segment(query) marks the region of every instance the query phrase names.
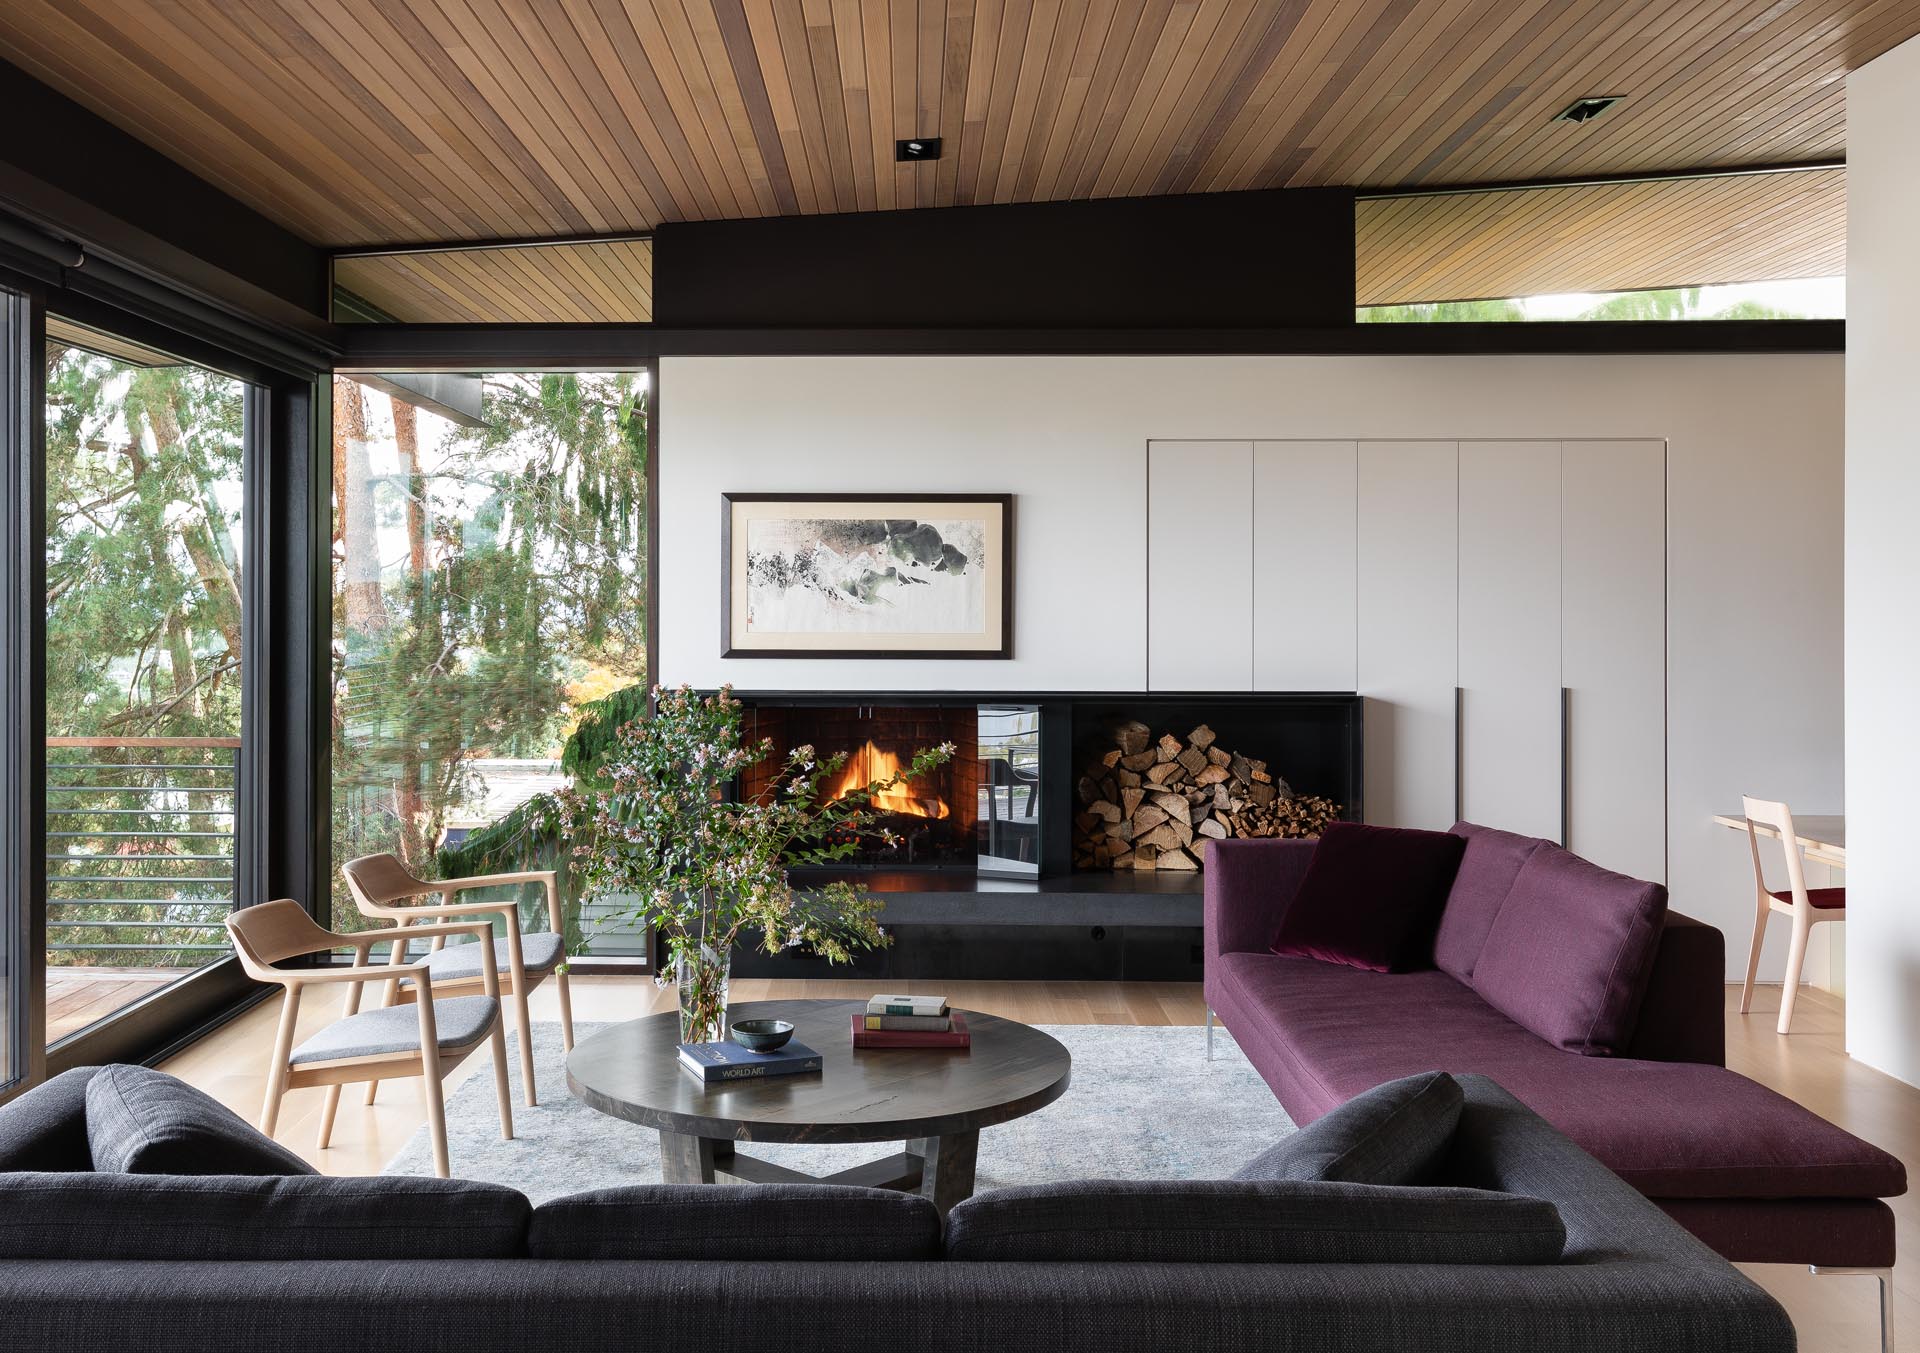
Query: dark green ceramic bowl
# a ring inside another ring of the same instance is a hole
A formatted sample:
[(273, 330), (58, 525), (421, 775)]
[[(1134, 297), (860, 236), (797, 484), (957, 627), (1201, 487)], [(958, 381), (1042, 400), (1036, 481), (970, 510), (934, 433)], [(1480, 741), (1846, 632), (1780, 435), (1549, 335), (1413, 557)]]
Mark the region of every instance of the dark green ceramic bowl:
[(737, 1022), (731, 1025), (731, 1034), (734, 1041), (752, 1051), (769, 1052), (784, 1046), (792, 1037), (795, 1027), (791, 1022), (774, 1019), (752, 1019)]

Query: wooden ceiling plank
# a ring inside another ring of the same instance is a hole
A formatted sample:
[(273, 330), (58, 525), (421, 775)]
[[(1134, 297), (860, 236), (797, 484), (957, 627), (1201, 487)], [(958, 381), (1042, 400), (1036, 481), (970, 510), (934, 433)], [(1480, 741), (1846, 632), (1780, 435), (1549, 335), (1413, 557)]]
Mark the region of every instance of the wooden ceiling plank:
[(890, 7), (879, 0), (859, 0), (861, 42), (868, 84), (868, 136), (874, 173), (876, 209), (893, 209), (899, 205), (894, 168), (893, 110), (894, 98)]
[(1067, 144), (1050, 193), (1056, 199), (1084, 196), (1081, 186), (1089, 155), (1105, 112), (1112, 99), (1141, 20), (1139, 6), (1131, 0), (1116, 5), (1100, 43), (1079, 113), (1068, 132)]
[[(732, 86), (733, 78), (723, 62), (717, 72), (710, 67), (681, 0), (653, 0), (644, 6), (628, 6), (630, 13), (639, 12), (634, 29), (653, 58), (655, 72), (672, 103), (677, 93), (694, 112), (683, 131), (725, 215), (751, 215), (755, 209), (754, 187), (740, 145), (745, 123), (736, 131), (720, 89), (720, 82)], [(746, 110), (735, 93), (733, 109), (742, 115)], [(664, 44), (664, 51), (646, 42), (650, 35)], [(694, 1), (705, 9), (705, 0)], [(651, 29), (644, 21), (651, 15)]]
[(1195, 9), (1194, 19), (1167, 70), (1166, 77), (1141, 122), (1115, 181), (1118, 195), (1143, 195), (1176, 151), (1175, 140), (1186, 119), (1180, 112), (1211, 104), (1227, 82), (1220, 69), (1252, 6), (1239, 0), (1203, 0)]
[(1027, 36), (1033, 17), (1033, 0), (1005, 0), (1000, 17), (1000, 30), (988, 97), (987, 121), (981, 148), (978, 177), (970, 201), (981, 204), (996, 201), (997, 184), (1004, 164), (1015, 100), (1025, 56)]
[[(149, 118), (136, 113), (118, 125), (135, 135), (164, 143), (176, 136), (190, 136), (213, 149), (213, 159), (187, 158), (184, 164), (245, 202), (258, 202), (282, 150), (269, 131), (222, 100), (200, 96), (196, 82), (164, 56), (172, 48), (150, 35), (135, 13), (103, 13), (78, 4), (60, 13), (60, 21), (70, 25), (60, 37), (68, 46), (80, 46), (88, 65), (109, 54), (114, 57), (112, 82), (128, 88), (148, 87), (153, 110)], [(375, 201), (386, 198), (374, 183), (339, 161), (331, 164), (347, 183), (359, 178)], [(301, 138), (302, 149), (324, 162), (331, 149), (318, 138)], [(311, 184), (303, 184), (300, 201), (304, 204), (325, 196)], [(238, 93), (233, 83), (222, 82), (223, 97)], [(388, 222), (402, 219), (390, 208)], [(155, 131), (180, 128), (173, 136)], [(200, 126), (212, 133), (191, 131)]]
[(796, 111), (817, 210), (825, 212), (837, 211), (838, 194), (832, 173), (826, 127), (813, 70), (801, 0), (772, 0), (772, 9), (782, 57)]
[(1220, 145), (1227, 131), (1247, 106), (1263, 72), (1270, 67), (1307, 12), (1307, 0), (1282, 0), (1266, 8), (1264, 18), (1258, 10), (1240, 32), (1238, 48), (1227, 57), (1226, 66), (1232, 73), (1216, 99), (1196, 113), (1196, 120), (1190, 120), (1183, 146), (1177, 146), (1152, 188), (1157, 194), (1192, 191), (1196, 181)]
[(809, 164), (798, 104), (785, 62), (785, 52), (771, 0), (741, 0), (749, 28), (758, 67), (762, 71), (794, 194), (802, 214), (821, 210)]
[(1010, 158), (1001, 176), (1005, 201), (1030, 202), (1042, 170), (1046, 143), (1058, 113), (1071, 60), (1056, 58), (1056, 53), (1069, 53), (1076, 49), (1087, 12), (1087, 0), (1051, 0), (1051, 22), (1043, 22), (1037, 37), (1045, 46), (1035, 48), (1023, 64), (1023, 74), (1032, 73), (1028, 86), (1032, 103), (1023, 110), (1018, 91), (1009, 129)]
[[(915, 100), (913, 129), (904, 133), (905, 138), (938, 136), (946, 45), (946, 26), (947, 0), (918, 0), (915, 33)], [(937, 198), (939, 179), (937, 162), (920, 161), (909, 164), (913, 187), (913, 205), (922, 208), (940, 205)]]
[(976, 0), (968, 59), (968, 72), (957, 146), (946, 149), (954, 157), (956, 168), (952, 192), (954, 205), (970, 205), (976, 200), (1004, 10), (1003, 0)]
[(934, 200), (940, 206), (956, 205), (968, 89), (973, 75), (971, 64), (975, 29), (979, 22), (979, 0), (949, 0), (945, 20), (940, 97), (935, 126), (943, 138), (953, 135), (948, 129), (956, 129), (962, 134), (951, 144), (943, 144), (943, 155), (934, 168), (935, 177)]
[(1116, 142), (1126, 124), (1133, 103), (1148, 84), (1149, 71), (1169, 24), (1184, 26), (1187, 17), (1175, 0), (1143, 0), (1130, 31), (1117, 23), (1116, 28), (1128, 39), (1113, 83), (1099, 108), (1070, 196), (1089, 198), (1102, 195), (1099, 186)]
[[(890, 0), (888, 8), (890, 68), (893, 96), (889, 128), (891, 140), (908, 139), (921, 134), (918, 125), (919, 91), (919, 18), (916, 0)], [(917, 189), (916, 165), (894, 160), (892, 167), (896, 208), (907, 209), (916, 205)]]
[(742, 96), (755, 146), (773, 201), (766, 214), (798, 214), (800, 208), (773, 109), (765, 75), (757, 58), (752, 32), (740, 0), (711, 0), (711, 9), (724, 46), (727, 62)]
[(1059, 104), (1043, 144), (1037, 150), (1038, 172), (1032, 187), (1033, 200), (1055, 200), (1075, 141), (1075, 133), (1087, 117), (1088, 100), (1114, 21), (1117, 0), (1091, 0), (1081, 21), (1071, 57), (1065, 64)]
[(830, 0), (800, 0), (809, 65), (812, 72), (815, 101), (820, 111), (828, 157), (828, 169), (836, 211), (847, 212), (857, 210), (858, 194), (854, 177), (850, 133)]
[[(734, 69), (720, 24), (716, 0), (680, 0), (680, 12), (692, 39), (704, 82), (713, 92), (724, 117), (725, 142), (730, 148), (730, 162), (737, 170), (737, 176), (746, 183), (747, 215), (769, 215), (777, 212), (772, 183), (748, 105), (748, 90)], [(738, 15), (737, 0), (726, 0), (733, 12)], [(756, 69), (752, 74), (756, 82), (760, 76)]]
[(859, 0), (830, 0), (832, 15), (831, 26), (839, 69), (846, 129), (852, 160), (852, 174), (856, 197), (856, 211), (878, 210), (878, 175), (874, 144), (870, 81)]
[(1046, 79), (1051, 51), (1062, 9), (1062, 0), (1032, 0), (1022, 44), (1022, 53), (1008, 114), (1007, 127), (992, 186), (990, 201), (1005, 203), (1014, 201), (1014, 192), (1037, 111), (1041, 89)]
[(1124, 177), (1142, 129), (1157, 100), (1166, 94), (1172, 72), (1186, 41), (1201, 16), (1200, 0), (1175, 0), (1164, 25), (1157, 32), (1143, 68), (1107, 148), (1091, 191), (1097, 198), (1124, 194)]
[[(593, 96), (592, 86), (600, 83), (577, 78), (555, 37), (555, 29), (574, 33), (563, 13), (553, 8), (554, 29), (543, 22), (543, 15), (510, 0), (459, 0), (475, 12), (547, 115), (559, 142), (549, 146), (549, 154), (569, 153), (581, 168), (582, 180), (599, 211), (595, 230), (618, 230), (625, 222), (652, 217), (658, 209), (636, 197), (634, 177), (624, 172), (602, 109)], [(591, 72), (591, 60), (582, 58), (582, 65)]]
[(458, 24), (429, 4), (414, 10), (460, 71), (490, 107), (496, 110), (516, 141), (534, 158), (557, 187), (557, 200), (566, 204), (578, 231), (585, 233), (617, 228), (615, 204), (595, 182), (595, 171), (584, 162), (575, 143), (551, 117), (539, 92), (528, 84), (521, 71), (535, 63), (510, 51), (520, 45), (507, 33), (508, 49), (502, 49), (496, 29), (509, 27), (488, 0), (441, 0), (445, 4), (460, 7)]

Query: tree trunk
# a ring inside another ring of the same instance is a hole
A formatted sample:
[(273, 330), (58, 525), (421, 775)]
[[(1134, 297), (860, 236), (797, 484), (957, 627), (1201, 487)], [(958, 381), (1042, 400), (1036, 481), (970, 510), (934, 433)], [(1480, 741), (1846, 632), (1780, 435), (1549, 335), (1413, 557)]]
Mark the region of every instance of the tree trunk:
[(342, 574), (344, 580), (346, 635), (350, 651), (356, 641), (383, 634), (391, 627), (381, 585), (372, 471), (361, 386), (345, 380), (335, 382), (335, 436), (343, 472), (336, 481), (343, 545)]
[[(239, 584), (218, 547), (210, 526), (205, 519), (181, 526), (181, 539), (193, 563), (218, 627), (232, 657), (241, 657), (242, 604)], [(172, 448), (181, 461), (189, 460), (178, 409), (178, 386), (168, 389), (162, 397), (143, 401), (146, 418), (158, 449)]]
[[(417, 642), (425, 652), (435, 645), (438, 635), (437, 615), (428, 572), (425, 485), (418, 458), (417, 410), (412, 404), (388, 396), (400, 469), (405, 478), (408, 549), (408, 593), (413, 609)], [(402, 824), (402, 852), (410, 869), (422, 871), (436, 843), (446, 795), (428, 791), (426, 780), (427, 767), (417, 737), (405, 737), (396, 794), (396, 810)]]
[(166, 626), (173, 692), (176, 699), (185, 696), (169, 713), (197, 718), (203, 713), (204, 706), (197, 686), (199, 679), (197, 663), (193, 655), (191, 628), (178, 608), (169, 613)]
[(412, 404), (390, 397), (401, 471), (407, 476), (407, 502), (406, 511), (409, 547), (409, 567), (415, 582), (424, 581), (427, 570), (427, 523), (425, 478), (421, 471), (418, 458), (417, 411)]

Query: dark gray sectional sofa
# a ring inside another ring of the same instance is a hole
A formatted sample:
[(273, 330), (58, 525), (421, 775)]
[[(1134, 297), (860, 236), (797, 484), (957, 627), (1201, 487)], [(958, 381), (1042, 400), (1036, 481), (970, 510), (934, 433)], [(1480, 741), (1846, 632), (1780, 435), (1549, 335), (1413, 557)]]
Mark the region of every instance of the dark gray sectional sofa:
[[(456, 1181), (91, 1173), (83, 1083), (49, 1084), (0, 1111), (0, 1342), (9, 1352), (294, 1353), (390, 1349), (465, 1353), (644, 1348), (742, 1353), (824, 1350), (1198, 1353), (1202, 1350), (1461, 1350), (1784, 1353), (1796, 1346), (1789, 1319), (1770, 1297), (1493, 1082), (1468, 1076), (1457, 1125), (1424, 1189), (1264, 1181), (1142, 1185), (1090, 1183), (988, 1191), (941, 1219), (923, 1199), (876, 1191), (784, 1186), (619, 1189), (532, 1207), (514, 1191)], [(1506, 1243), (1488, 1229), (1517, 1216), (1520, 1251), (1539, 1250), (1541, 1213), (1551, 1222), (1552, 1244), (1527, 1263), (1443, 1262)], [(1520, 1196), (1453, 1209), (1460, 1189)]]

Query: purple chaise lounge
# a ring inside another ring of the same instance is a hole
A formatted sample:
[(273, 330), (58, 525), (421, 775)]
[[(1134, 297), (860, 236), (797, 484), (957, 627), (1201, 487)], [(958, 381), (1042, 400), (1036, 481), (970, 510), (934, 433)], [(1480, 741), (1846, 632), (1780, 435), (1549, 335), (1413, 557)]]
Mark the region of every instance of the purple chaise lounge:
[[(1205, 879), (1205, 992), (1208, 1003), (1296, 1122), (1304, 1124), (1381, 1082), (1431, 1069), (1484, 1074), (1501, 1084), (1729, 1260), (1875, 1271), (1884, 1284), (1895, 1255), (1894, 1218), (1883, 1199), (1906, 1191), (1901, 1161), (1724, 1066), (1724, 942), (1720, 931), (1665, 909), (1664, 889), (1605, 871), (1549, 842), (1462, 823), (1452, 830), (1468, 842), (1439, 925), (1431, 966), (1415, 972), (1381, 973), (1269, 952), (1276, 929), (1314, 855), (1312, 842), (1230, 840), (1210, 846)], [(1611, 1048), (1587, 1043), (1602, 1005), (1611, 1011)], [(1627, 956), (1631, 926), (1649, 927), (1641, 962)]]

